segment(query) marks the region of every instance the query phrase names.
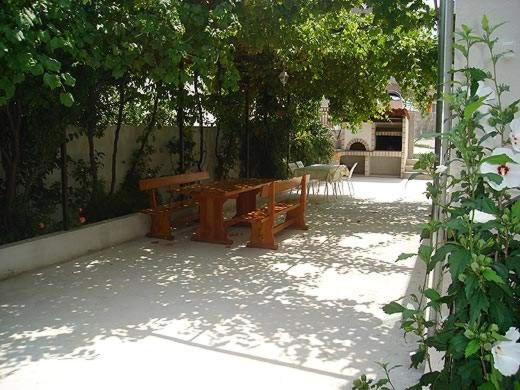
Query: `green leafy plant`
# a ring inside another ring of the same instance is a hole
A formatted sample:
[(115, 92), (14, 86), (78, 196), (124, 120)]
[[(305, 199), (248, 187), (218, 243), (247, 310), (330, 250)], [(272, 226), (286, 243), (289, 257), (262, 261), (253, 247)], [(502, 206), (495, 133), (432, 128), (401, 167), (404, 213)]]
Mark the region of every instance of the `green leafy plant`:
[(367, 378), (366, 375), (362, 375), (359, 379), (355, 380), (353, 384), (353, 389), (356, 390), (396, 390), (396, 389), (391, 380), (390, 375), (391, 371), (401, 366), (399, 365), (389, 367), (388, 363), (377, 363), (383, 369), (385, 374), (385, 378), (377, 380)]
[(333, 155), (335, 143), (331, 135), (330, 130), (322, 126), (317, 120), (307, 123), (301, 123), (299, 127), (296, 130), (292, 150), (292, 155), (295, 161), (301, 160), (307, 165), (319, 163), (328, 163)]
[[(424, 228), (439, 239), (421, 245), (417, 254), (402, 254), (398, 260), (417, 255), (426, 267), (425, 279), (418, 293), (411, 296), (412, 306), (405, 306), (397, 301), (385, 305), (384, 310), (387, 314), (400, 314), (402, 331), (418, 336), (419, 341), (418, 349), (411, 357), (411, 366), (416, 368), (426, 362), (428, 371), (412, 389), (419, 389), (425, 386), (435, 389), (516, 389), (520, 386), (517, 357), (520, 345), (516, 344), (520, 322), (520, 288), (518, 283), (520, 268), (520, 201), (512, 197), (514, 189), (520, 187), (520, 175), (515, 174), (520, 168), (520, 148), (508, 140), (507, 133), (510, 128), (516, 128), (515, 115), (518, 111), (518, 100), (504, 107), (504, 95), (510, 90), (498, 80), (496, 65), (504, 53), (496, 52), (496, 30), (500, 27), (491, 25), (485, 16), (481, 23), (482, 33), (477, 34), (465, 25), (459, 33), (456, 47), (466, 60), (465, 67), (457, 70), (452, 94), (445, 97), (456, 118), (453, 128), (443, 136), (449, 149), (449, 156), (444, 165), (435, 167), (433, 156), (426, 156), (416, 166), (433, 176), (433, 183), (427, 187), (427, 195), (442, 212), (439, 218), (434, 216)], [(472, 50), (486, 48), (491, 59), (492, 69), (488, 71), (472, 67), (470, 61)], [(444, 356), (444, 367), (437, 372), (432, 369), (430, 349), (440, 351)], [(428, 281), (433, 272), (440, 273), (451, 282), (446, 290), (440, 285), (430, 285)], [(509, 341), (507, 348), (501, 346)]]

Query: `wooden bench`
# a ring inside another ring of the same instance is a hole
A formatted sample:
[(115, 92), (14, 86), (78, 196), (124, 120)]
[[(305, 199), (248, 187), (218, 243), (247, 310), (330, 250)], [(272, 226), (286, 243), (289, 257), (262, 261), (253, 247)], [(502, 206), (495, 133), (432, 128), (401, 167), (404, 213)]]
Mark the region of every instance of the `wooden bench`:
[[(296, 177), (289, 180), (275, 181), (267, 185), (262, 189), (261, 196), (268, 199), (267, 206), (248, 213), (239, 217), (240, 221), (251, 225), (251, 236), (246, 246), (270, 249), (277, 249), (278, 245), (275, 240), (275, 235), (282, 230), (291, 226), (296, 229), (307, 230), (308, 228), (305, 222), (305, 213), (307, 198), (307, 185), (309, 178), (309, 174), (301, 177)], [(298, 200), (294, 202), (277, 202), (276, 197), (279, 193), (294, 189), (300, 189), (300, 194)], [(276, 223), (277, 218), (285, 214), (285, 221), (277, 224)]]
[(139, 181), (139, 187), (140, 191), (145, 191), (149, 193), (150, 197), (150, 207), (140, 211), (151, 216), (151, 226), (150, 231), (146, 236), (170, 240), (174, 238), (171, 231), (171, 216), (174, 211), (184, 208), (197, 206), (197, 202), (193, 199), (189, 198), (184, 200), (177, 201), (173, 201), (173, 194), (170, 194), (168, 203), (159, 204), (158, 199), (158, 193), (159, 189), (165, 189), (172, 192), (178, 187), (182, 185), (195, 183), (209, 179), (209, 174), (205, 171), (200, 172), (189, 173), (172, 176), (167, 176), (155, 178), (145, 179)]

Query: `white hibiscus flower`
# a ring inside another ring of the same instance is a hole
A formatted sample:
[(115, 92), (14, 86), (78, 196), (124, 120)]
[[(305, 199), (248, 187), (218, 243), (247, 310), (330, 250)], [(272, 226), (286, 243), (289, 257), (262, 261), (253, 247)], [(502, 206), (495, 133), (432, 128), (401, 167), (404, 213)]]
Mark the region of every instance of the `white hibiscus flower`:
[(506, 188), (514, 188), (520, 186), (520, 154), (516, 154), (511, 148), (495, 148), (491, 155), (493, 156), (505, 154), (512, 159), (516, 163), (509, 162), (502, 164), (494, 164), (487, 162), (481, 164), (480, 170), (481, 174), (492, 173), (502, 176), (502, 182), (498, 184), (489, 179), (488, 181), (490, 186), (496, 190), (499, 191)]
[(485, 223), (496, 219), (496, 216), (492, 214), (487, 213), (477, 210), (473, 210), (472, 217), (472, 221), (478, 223)]
[(507, 341), (500, 341), (494, 344), (492, 348), (492, 353), (494, 361), (494, 366), (499, 372), (505, 376), (510, 376), (516, 374), (520, 366), (520, 344), (516, 342), (520, 337), (520, 332), (516, 328), (511, 327), (504, 336), (509, 340)]
[(513, 120), (510, 124), (511, 133), (510, 136), (512, 147), (516, 152), (520, 152), (520, 118), (518, 118)]
[(435, 173), (440, 174), (441, 174), (447, 171), (447, 166), (443, 165), (438, 165), (436, 168)]
[(483, 114), (485, 114), (489, 113), (490, 109), (489, 104), (493, 103), (496, 97), (495, 91), (490, 87), (486, 85), (484, 81), (479, 81), (478, 84), (479, 85), (477, 91), (476, 90), (476, 95), (480, 97), (486, 97), (484, 101), (484, 104), (477, 110)]

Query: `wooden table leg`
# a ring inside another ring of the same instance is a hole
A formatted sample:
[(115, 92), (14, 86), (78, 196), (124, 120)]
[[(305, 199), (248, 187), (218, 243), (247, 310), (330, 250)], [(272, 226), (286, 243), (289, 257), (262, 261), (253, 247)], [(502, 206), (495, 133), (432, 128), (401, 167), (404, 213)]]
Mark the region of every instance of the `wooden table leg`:
[[(239, 194), (236, 200), (236, 213), (234, 218), (244, 215), (252, 211), (256, 210), (256, 199), (257, 195), (260, 190), (257, 189), (252, 191), (244, 192)], [(242, 222), (243, 223), (234, 223), (234, 225), (239, 226), (250, 226), (250, 224)]]
[(221, 197), (205, 196), (198, 197), (200, 214), (200, 225), (194, 233), (192, 237), (192, 240), (230, 245), (233, 241), (229, 239), (225, 228), (224, 221), (223, 205), (226, 199)]
[(256, 209), (256, 197), (259, 190), (256, 190), (244, 192), (239, 194), (236, 203), (236, 216), (244, 215)]

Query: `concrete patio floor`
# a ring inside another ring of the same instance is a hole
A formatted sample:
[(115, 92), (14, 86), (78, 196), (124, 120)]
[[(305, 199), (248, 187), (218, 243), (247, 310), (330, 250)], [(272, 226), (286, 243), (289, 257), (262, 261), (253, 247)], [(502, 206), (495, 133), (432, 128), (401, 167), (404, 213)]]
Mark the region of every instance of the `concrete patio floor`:
[(419, 243), (419, 224), (425, 221), (429, 210), (422, 193), (426, 182), (409, 182), (393, 179), (355, 178), (355, 198), (345, 197), (326, 200), (321, 197), (311, 199), (308, 214), (309, 232), (287, 230), (279, 235), (280, 248), (277, 252), (243, 247), (249, 231), (243, 228), (232, 228), (234, 244), (228, 247), (189, 241), (190, 229), (179, 232), (174, 243), (144, 238), (88, 255), (72, 261), (0, 282), (0, 389), (78, 390), (83, 389), (290, 389), (305, 390), (350, 389), (353, 380), (363, 373), (381, 375), (376, 362), (381, 361), (405, 366), (394, 371), (393, 380), (398, 390), (414, 383), (420, 375), (420, 371), (408, 370), (410, 353), (414, 348), (413, 340), (405, 340), (398, 326), (399, 315), (389, 316), (380, 310), (383, 304), (417, 289), (423, 277), (423, 268), (415, 259), (394, 263), (400, 252), (415, 252)]

